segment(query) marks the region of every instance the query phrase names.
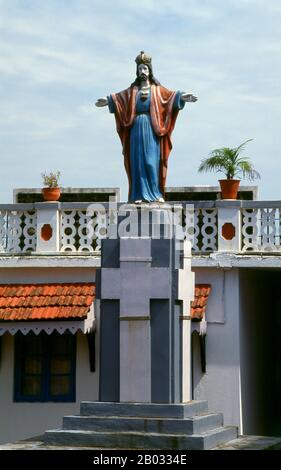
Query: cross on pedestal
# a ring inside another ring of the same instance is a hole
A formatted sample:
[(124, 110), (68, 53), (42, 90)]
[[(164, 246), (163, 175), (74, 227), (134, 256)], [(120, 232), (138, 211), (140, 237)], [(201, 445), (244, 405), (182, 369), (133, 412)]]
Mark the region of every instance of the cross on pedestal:
[(120, 268), (102, 268), (101, 275), (101, 299), (118, 299), (120, 311), (120, 401), (151, 402), (151, 351), (150, 344), (151, 340), (150, 329), (150, 299), (169, 299), (171, 295), (171, 275), (169, 267), (151, 267), (151, 239), (130, 239), (120, 238)]
[[(110, 256), (101, 268), (99, 294), (101, 302), (101, 329), (102, 343), (101, 347), (100, 396), (101, 401), (144, 402), (148, 403), (152, 401), (169, 402), (190, 399), (188, 381), (187, 391), (183, 392), (179, 388), (186, 385), (186, 376), (190, 371), (186, 364), (190, 362), (190, 334), (186, 314), (189, 310), (187, 306), (190, 302), (194, 286), (185, 288), (185, 284), (194, 283), (190, 267), (190, 252), (184, 257), (184, 269), (175, 269), (175, 259), (172, 252), (174, 245), (172, 240), (151, 240), (151, 238), (121, 238), (117, 240), (104, 240), (103, 251), (110, 248), (114, 267), (110, 267)], [(176, 300), (183, 300), (184, 310), (179, 307), (180, 302), (175, 309)], [(182, 357), (187, 353), (187, 360)], [(119, 263), (116, 262), (118, 252)], [(182, 344), (183, 336), (186, 344)]]

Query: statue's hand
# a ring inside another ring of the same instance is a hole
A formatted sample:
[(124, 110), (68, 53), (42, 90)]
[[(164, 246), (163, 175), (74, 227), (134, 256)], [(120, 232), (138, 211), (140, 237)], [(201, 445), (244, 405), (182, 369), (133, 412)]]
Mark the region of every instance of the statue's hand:
[(108, 99), (106, 98), (100, 98), (96, 101), (95, 106), (100, 107), (104, 107), (108, 105)]
[(183, 101), (188, 102), (195, 102), (199, 99), (197, 97), (192, 94), (188, 93), (182, 93), (181, 98)]

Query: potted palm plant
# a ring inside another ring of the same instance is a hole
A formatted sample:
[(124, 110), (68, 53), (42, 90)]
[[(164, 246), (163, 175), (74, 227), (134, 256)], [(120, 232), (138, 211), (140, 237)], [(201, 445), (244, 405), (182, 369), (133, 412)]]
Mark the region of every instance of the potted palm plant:
[(202, 160), (198, 170), (200, 172), (215, 171), (225, 173), (226, 179), (219, 180), (223, 200), (224, 199), (236, 199), (241, 177), (246, 177), (252, 181), (257, 178), (260, 178), (260, 175), (254, 168), (248, 157), (241, 157), (240, 153), (244, 150), (245, 145), (253, 139), (249, 139), (237, 147), (233, 148), (225, 147), (213, 150), (208, 158)]
[(46, 201), (55, 201), (59, 200), (61, 191), (59, 186), (58, 184), (60, 176), (60, 171), (55, 171), (57, 172), (43, 173), (41, 175), (43, 180), (44, 188), (43, 186), (42, 191), (43, 199)]

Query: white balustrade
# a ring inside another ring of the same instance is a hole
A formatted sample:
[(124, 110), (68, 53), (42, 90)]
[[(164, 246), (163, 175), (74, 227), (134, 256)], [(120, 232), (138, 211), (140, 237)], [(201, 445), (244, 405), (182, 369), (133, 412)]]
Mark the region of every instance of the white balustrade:
[[(28, 252), (43, 253), (101, 253), (101, 239), (116, 235), (116, 210), (107, 204), (65, 203), (55, 203), (47, 206), (44, 202), (34, 204), (16, 204), (4, 205), (0, 207), (0, 252), (6, 254), (19, 254)], [(176, 211), (173, 207), (178, 232), (182, 238), (190, 240), (193, 254), (205, 254), (213, 252), (257, 253), (262, 252), (281, 252), (281, 202), (249, 201), (205, 201), (207, 202), (177, 203), (177, 209), (182, 206), (183, 210)]]
[(21, 253), (36, 250), (36, 238), (37, 216), (35, 210), (4, 210), (0, 209), (0, 252), (9, 253)]
[(80, 252), (99, 252), (101, 248), (101, 239), (107, 237), (109, 219), (107, 210), (100, 204), (91, 204), (87, 210), (61, 210), (61, 251)]
[(241, 214), (240, 210), (241, 206), (241, 201), (232, 200), (234, 201), (217, 201), (218, 213), (218, 219), (217, 223), (218, 231), (218, 242), (217, 251), (226, 252), (241, 252)]
[(23, 242), (23, 250), (24, 252), (29, 251), (35, 251), (36, 249), (36, 233), (37, 219), (37, 215), (36, 211), (26, 211), (24, 212), (23, 213), (24, 219), (24, 223), (22, 228)]
[(73, 210), (60, 211), (61, 231), (61, 246), (60, 251), (68, 251), (72, 252), (77, 251), (75, 239), (77, 235), (77, 228), (75, 218), (76, 214), (77, 216), (77, 211)]
[(53, 202), (45, 202), (35, 203), (35, 207), (37, 211), (37, 252), (44, 253), (57, 253), (60, 249), (60, 229), (59, 231), (60, 222), (59, 203), (55, 201)]
[(280, 207), (276, 207), (276, 203), (274, 203), (274, 207), (270, 206), (266, 206), (263, 201), (261, 208), (255, 205), (251, 207), (248, 202), (248, 207), (242, 209), (242, 252), (262, 252), (273, 251), (277, 252), (281, 251), (281, 202)]
[(2, 210), (0, 210), (0, 252), (1, 252), (5, 251), (6, 245), (6, 211)]
[(187, 205), (185, 211), (185, 238), (191, 242), (192, 247), (192, 251), (196, 253), (202, 252), (215, 251), (217, 250), (217, 208), (194, 208), (193, 209), (191, 205)]
[(202, 234), (202, 244), (201, 251), (216, 251), (217, 247), (217, 242), (216, 238), (217, 232), (217, 209), (201, 209), (202, 216), (203, 216), (201, 232)]

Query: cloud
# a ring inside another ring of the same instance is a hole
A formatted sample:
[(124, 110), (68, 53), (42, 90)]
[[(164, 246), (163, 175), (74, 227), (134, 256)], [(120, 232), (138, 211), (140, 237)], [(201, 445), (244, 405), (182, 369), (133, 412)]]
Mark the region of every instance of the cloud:
[[(280, 61), (281, 37), (280, 22), (281, 8), (278, 0), (214, 0), (210, 2), (191, 0), (146, 0), (139, 2), (123, 0), (108, 3), (101, 0), (50, 0), (43, 2), (32, 0), (0, 1), (0, 152), (5, 175), (2, 185), (1, 201), (11, 199), (13, 186), (31, 185), (45, 167), (47, 157), (49, 164), (63, 169), (66, 185), (103, 185), (122, 186), (124, 198), (126, 193), (126, 178), (124, 173), (120, 143), (116, 134), (114, 119), (107, 110), (92, 107), (96, 98), (127, 87), (134, 80), (135, 68), (134, 58), (140, 50), (146, 50), (152, 55), (155, 75), (166, 87), (194, 92), (200, 97), (195, 105), (186, 107), (179, 117), (173, 138), (174, 150), (170, 160), (169, 185), (186, 185), (215, 182), (217, 176), (196, 174), (199, 162), (213, 147), (238, 144), (247, 138), (253, 137), (252, 154), (264, 178), (261, 182), (264, 196), (271, 198), (279, 197), (277, 176), (280, 170), (276, 156), (279, 150), (279, 126), (281, 109), (280, 90)], [(23, 168), (30, 168), (23, 185)]]

